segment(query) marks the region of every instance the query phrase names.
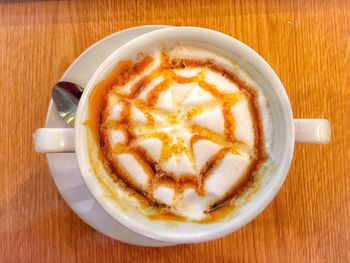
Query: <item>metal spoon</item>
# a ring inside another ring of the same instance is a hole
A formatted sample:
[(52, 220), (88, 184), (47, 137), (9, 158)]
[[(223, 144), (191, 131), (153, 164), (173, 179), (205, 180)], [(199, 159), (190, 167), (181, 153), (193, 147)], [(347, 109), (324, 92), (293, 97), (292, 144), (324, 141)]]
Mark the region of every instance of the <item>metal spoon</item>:
[(83, 91), (83, 88), (71, 82), (62, 81), (55, 84), (52, 91), (52, 98), (55, 105), (60, 116), (69, 126), (74, 127), (75, 118), (78, 104)]

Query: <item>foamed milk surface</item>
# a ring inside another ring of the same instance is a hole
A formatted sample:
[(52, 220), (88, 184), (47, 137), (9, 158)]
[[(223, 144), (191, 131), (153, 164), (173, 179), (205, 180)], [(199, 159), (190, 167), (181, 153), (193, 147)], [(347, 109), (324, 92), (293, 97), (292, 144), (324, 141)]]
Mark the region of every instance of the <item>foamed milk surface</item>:
[[(147, 119), (144, 113), (132, 103), (131, 112), (132, 123), (137, 124), (133, 131), (137, 138), (134, 144), (144, 149), (150, 158), (163, 170), (173, 174), (175, 178), (179, 178), (183, 175), (199, 176), (201, 170), (210, 159), (225, 147), (207, 139), (198, 140), (193, 146), (193, 159), (184, 152), (174, 153), (166, 160), (161, 160), (161, 154), (163, 146), (163, 141), (148, 135), (154, 132), (161, 132), (167, 134), (171, 141), (171, 146), (181, 142), (187, 150), (191, 150), (190, 141), (193, 134), (189, 127), (194, 124), (203, 127), (223, 137), (225, 129), (225, 121), (222, 111), (222, 106), (212, 94), (200, 87), (198, 83), (191, 83), (183, 84), (172, 82), (167, 90), (161, 93), (154, 107), (162, 111), (151, 113), (156, 123), (154, 130), (148, 129), (146, 125)], [(245, 144), (245, 148), (227, 153), (204, 181), (205, 194), (200, 196), (191, 188), (184, 189), (182, 193), (178, 193), (169, 185), (153, 185), (152, 196), (157, 202), (167, 205), (174, 213), (193, 220), (205, 218), (205, 212), (214, 204), (222, 199), (240, 180), (253, 160), (251, 154), (255, 141), (252, 116), (250, 112), (248, 99), (243, 95), (238, 103), (232, 106), (231, 113), (235, 121), (234, 137)], [(115, 159), (128, 174), (133, 184), (145, 191), (149, 191), (151, 177), (135, 157), (131, 153), (114, 154)], [(108, 98), (109, 119), (118, 120), (124, 105), (120, 103), (117, 94), (127, 95), (135, 83), (160, 65), (160, 52), (156, 52), (153, 56), (155, 59), (151, 66), (128, 82), (124, 86), (115, 88), (115, 93)], [(227, 94), (240, 92), (238, 86), (216, 72), (203, 68), (175, 69), (176, 74), (185, 77), (193, 77), (200, 73), (204, 73), (204, 80), (208, 83), (216, 86), (219, 91)], [(208, 51), (191, 47), (177, 46), (169, 52), (171, 58), (208, 59), (229, 70), (236, 71), (237, 67), (229, 60)], [(163, 75), (154, 79), (138, 94), (136, 99), (146, 99), (150, 91), (164, 80)], [(112, 146), (125, 143), (125, 135), (122, 131), (110, 129), (109, 134), (109, 139)], [(191, 118), (186, 120), (186, 114), (191, 108), (203, 105), (211, 106)], [(166, 114), (176, 114), (177, 122), (171, 125), (166, 124)]]

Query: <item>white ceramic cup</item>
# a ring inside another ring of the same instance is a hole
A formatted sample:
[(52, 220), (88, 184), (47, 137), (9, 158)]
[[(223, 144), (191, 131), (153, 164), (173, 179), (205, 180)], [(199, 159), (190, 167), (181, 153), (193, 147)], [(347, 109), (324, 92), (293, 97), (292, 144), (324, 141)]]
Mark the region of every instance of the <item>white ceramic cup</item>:
[[(309, 143), (324, 144), (330, 142), (330, 127), (328, 121), (323, 119), (293, 119), (290, 102), (282, 84), (276, 74), (266, 61), (253, 50), (241, 42), (222, 33), (207, 29), (192, 27), (172, 27), (147, 33), (130, 41), (111, 54), (99, 67), (89, 81), (80, 100), (75, 121), (75, 129), (53, 128), (38, 129), (34, 135), (35, 148), (39, 152), (76, 152), (81, 173), (90, 191), (102, 207), (117, 221), (130, 230), (151, 239), (173, 244), (201, 242), (218, 238), (226, 235), (244, 226), (256, 217), (272, 200), (276, 195), (285, 179), (293, 156), (294, 143)], [(150, 220), (134, 208), (126, 210), (120, 209), (109, 199), (104, 198), (105, 192), (92, 173), (88, 157), (87, 142), (87, 128), (83, 123), (88, 117), (88, 98), (93, 87), (100, 81), (104, 79), (121, 60), (133, 59), (138, 52), (149, 53), (156, 45), (161, 43), (167, 46), (182, 43), (207, 49), (217, 53), (232, 60), (237, 64), (254, 79), (265, 95), (271, 115), (273, 132), (271, 149), (270, 154), (277, 166), (264, 174), (266, 180), (246, 203), (228, 219), (209, 224), (201, 224), (189, 222), (178, 222), (174, 224), (159, 220)]]

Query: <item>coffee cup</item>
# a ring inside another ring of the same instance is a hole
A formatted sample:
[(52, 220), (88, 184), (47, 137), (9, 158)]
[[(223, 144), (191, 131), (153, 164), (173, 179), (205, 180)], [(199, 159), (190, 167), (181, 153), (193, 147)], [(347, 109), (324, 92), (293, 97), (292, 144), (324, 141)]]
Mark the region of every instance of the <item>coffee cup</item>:
[[(330, 139), (330, 129), (328, 121), (323, 119), (293, 119), (290, 102), (282, 84), (276, 74), (266, 61), (253, 50), (241, 42), (222, 33), (207, 29), (192, 27), (173, 27), (159, 30), (137, 37), (115, 51), (100, 65), (89, 81), (79, 102), (74, 129), (54, 128), (48, 128), (38, 129), (34, 135), (35, 148), (39, 152), (75, 152), (78, 160), (81, 173), (87, 186), (97, 201), (111, 217), (131, 231), (151, 239), (174, 244), (201, 242), (219, 238), (237, 230), (251, 221), (273, 200), (286, 178), (293, 155), (294, 143), (303, 143), (326, 144)], [(121, 205), (108, 195), (101, 185), (89, 160), (88, 127), (84, 124), (88, 116), (88, 102), (90, 94), (96, 84), (105, 78), (121, 60), (134, 59), (136, 54), (141, 52), (147, 54), (159, 43), (170, 46), (179, 43), (206, 49), (230, 59), (240, 66), (261, 88), (266, 98), (271, 116), (272, 123), (271, 146), (270, 154), (275, 163), (265, 171), (259, 188), (239, 207), (220, 220), (212, 223), (204, 224), (183, 221), (171, 222), (167, 220), (153, 220), (142, 214), (135, 208)]]

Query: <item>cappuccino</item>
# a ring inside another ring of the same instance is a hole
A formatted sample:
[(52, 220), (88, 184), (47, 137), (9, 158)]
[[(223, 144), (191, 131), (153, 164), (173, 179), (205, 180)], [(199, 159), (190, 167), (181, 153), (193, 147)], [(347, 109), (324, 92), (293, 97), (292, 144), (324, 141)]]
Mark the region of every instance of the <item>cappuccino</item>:
[(238, 194), (245, 190), (266, 158), (266, 134), (268, 122), (268, 113), (263, 93), (257, 88), (252, 86), (253, 81), (237, 66), (230, 60), (210, 51), (190, 46), (178, 45), (168, 50), (160, 48), (155, 50), (152, 54), (138, 54), (136, 61), (122, 61), (105, 80), (96, 85), (90, 96), (89, 115), (88, 123), (93, 131), (99, 151), (98, 157), (104, 168), (114, 183), (111, 187), (119, 187), (141, 203), (141, 207), (152, 208), (153, 213), (176, 215), (186, 220), (199, 221), (208, 219), (215, 208), (225, 205)]

